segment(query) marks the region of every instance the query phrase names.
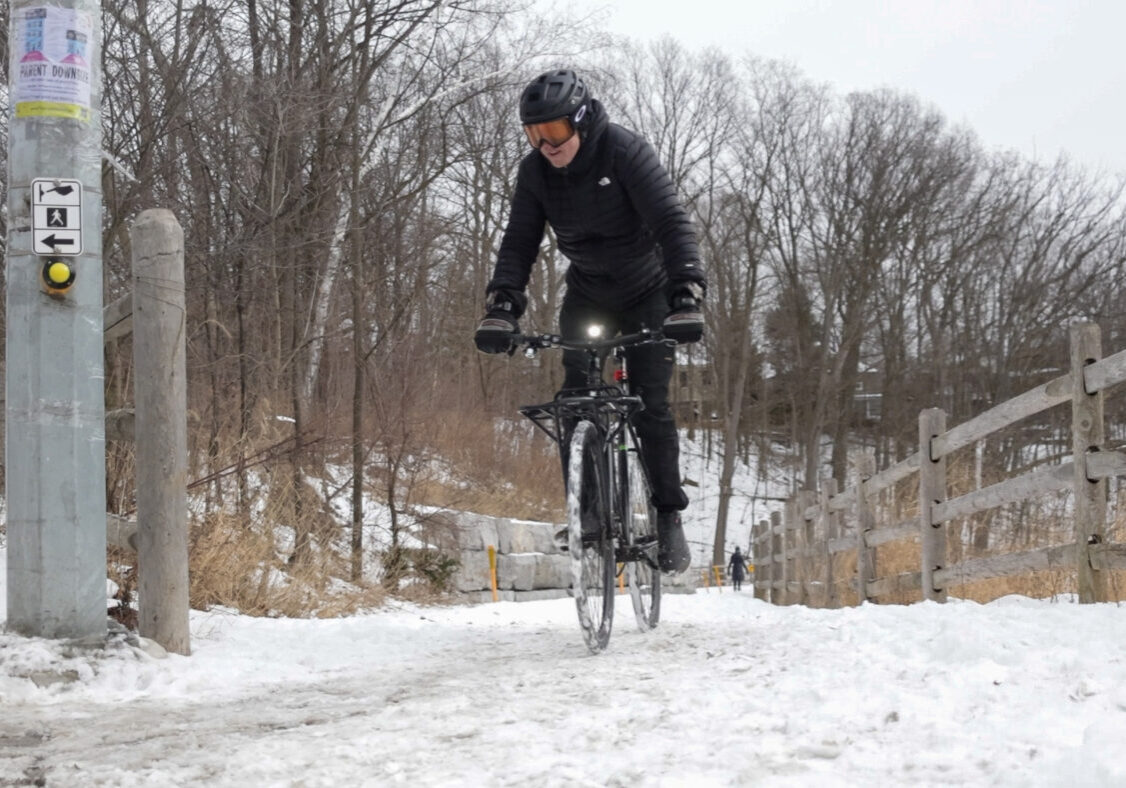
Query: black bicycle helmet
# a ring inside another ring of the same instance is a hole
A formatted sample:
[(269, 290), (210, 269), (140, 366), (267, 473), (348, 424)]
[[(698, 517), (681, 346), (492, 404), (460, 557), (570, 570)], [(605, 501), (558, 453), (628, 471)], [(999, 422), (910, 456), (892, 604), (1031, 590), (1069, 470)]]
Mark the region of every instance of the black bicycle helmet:
[(539, 123), (563, 117), (569, 117), (575, 126), (579, 127), (589, 111), (590, 93), (582, 79), (571, 69), (549, 71), (542, 74), (530, 83), (522, 93), (519, 106), (521, 122), (525, 124)]

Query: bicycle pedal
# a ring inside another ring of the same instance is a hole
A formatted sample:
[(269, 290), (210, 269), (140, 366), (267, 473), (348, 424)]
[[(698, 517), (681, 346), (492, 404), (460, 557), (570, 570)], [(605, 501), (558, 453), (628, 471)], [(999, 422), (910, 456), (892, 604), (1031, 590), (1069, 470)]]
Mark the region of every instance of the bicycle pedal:
[[(565, 530), (558, 533), (553, 541), (558, 551), (565, 553), (569, 552), (569, 535)], [(583, 534), (581, 543), (585, 546), (592, 546), (598, 544), (601, 534)]]
[(648, 544), (644, 543), (636, 543), (632, 545), (624, 545), (619, 547), (616, 552), (616, 560), (620, 562), (642, 562), (656, 566), (656, 540)]

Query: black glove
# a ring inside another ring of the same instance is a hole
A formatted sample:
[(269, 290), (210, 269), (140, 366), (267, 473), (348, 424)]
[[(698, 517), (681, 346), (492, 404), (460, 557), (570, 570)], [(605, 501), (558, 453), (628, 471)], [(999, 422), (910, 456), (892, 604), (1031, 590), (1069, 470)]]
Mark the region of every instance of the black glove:
[(670, 290), (669, 299), (670, 311), (663, 323), (662, 330), (665, 337), (673, 340), (679, 344), (699, 342), (702, 338), (704, 330), (704, 320), (701, 304), (704, 291), (701, 285), (696, 283), (679, 283)]
[(488, 295), (486, 315), (479, 324), (474, 336), (475, 345), (479, 351), (492, 354), (505, 353), (512, 354), (516, 348), (517, 340), (520, 334), (518, 320), (526, 305), (526, 298), (523, 294), (505, 290), (494, 290)]

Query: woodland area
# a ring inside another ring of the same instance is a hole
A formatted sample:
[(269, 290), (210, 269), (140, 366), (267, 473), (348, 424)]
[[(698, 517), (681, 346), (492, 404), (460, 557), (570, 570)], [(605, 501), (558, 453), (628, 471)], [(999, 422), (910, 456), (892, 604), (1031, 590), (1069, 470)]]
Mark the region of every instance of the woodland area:
[[(352, 577), (358, 578), (365, 495), (388, 503), (392, 568), (412, 506), (429, 503), (502, 508), (515, 489), (534, 490), (526, 439), (496, 425), (515, 424), (515, 406), (548, 397), (561, 378), (557, 359), (484, 358), (471, 341), (507, 212), (517, 162), (527, 149), (515, 109), (521, 86), (545, 68), (566, 64), (580, 70), (615, 121), (642, 132), (654, 144), (696, 221), (709, 278), (706, 341), (683, 353), (682, 424), (715, 436), (717, 474), (728, 482), (740, 455), (786, 444), (796, 486), (815, 490), (821, 476), (847, 477), (847, 450), (857, 438), (875, 450), (880, 468), (916, 450), (918, 410), (941, 406), (953, 424), (1060, 373), (1067, 360), (1067, 325), (1078, 318), (1099, 322), (1108, 351), (1126, 346), (1126, 310), (1116, 284), (1126, 275), (1126, 217), (1120, 176), (983, 149), (972, 130), (955, 126), (918, 97), (886, 90), (838, 95), (788, 65), (741, 53), (687, 50), (671, 39), (645, 46), (606, 39), (593, 19), (544, 18), (509, 0), (197, 0), (104, 0), (104, 263), (106, 304), (130, 288), (129, 223), (146, 207), (172, 208), (185, 230), (191, 463), (199, 516), (259, 517), (262, 480), (292, 493), (286, 504), (297, 528), (292, 562), (306, 562), (324, 529), (322, 469), (327, 462), (351, 470), (346, 484), (323, 492), (352, 498)], [(552, 330), (566, 264), (547, 238), (523, 327)], [(132, 397), (128, 341), (107, 346), (107, 408), (120, 407)], [(132, 467), (128, 448), (111, 445), (107, 470), (111, 510), (130, 510)], [(1009, 470), (1026, 462), (1028, 435), (989, 444), (990, 466)], [(879, 417), (865, 417), (856, 400), (857, 385), (881, 394)], [(1034, 441), (1066, 440), (1066, 427), (1044, 423)], [(558, 474), (543, 451), (542, 478)], [(723, 544), (723, 504), (715, 538)]]

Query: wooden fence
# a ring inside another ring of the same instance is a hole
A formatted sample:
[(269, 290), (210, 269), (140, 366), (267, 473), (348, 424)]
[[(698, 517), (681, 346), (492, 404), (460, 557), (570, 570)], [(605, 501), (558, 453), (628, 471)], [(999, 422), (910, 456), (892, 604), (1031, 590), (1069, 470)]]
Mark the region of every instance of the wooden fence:
[[(1080, 603), (1108, 601), (1108, 570), (1126, 569), (1126, 544), (1107, 544), (1104, 537), (1107, 513), (1107, 478), (1126, 474), (1126, 453), (1106, 450), (1103, 405), (1104, 391), (1126, 380), (1126, 350), (1102, 359), (1099, 326), (1087, 323), (1071, 326), (1070, 371), (996, 406), (960, 425), (947, 429), (943, 410), (925, 409), (919, 416), (919, 451), (878, 473), (870, 456), (859, 458), (854, 485), (838, 492), (835, 480), (828, 480), (820, 493), (799, 492), (769, 521), (761, 521), (752, 528), (755, 596), (775, 604), (841, 605), (841, 584), (853, 588), (860, 603), (913, 591), (927, 600), (946, 601), (947, 586), (1052, 569), (1075, 570)], [(1066, 402), (1071, 402), (1072, 457), (1061, 464), (1042, 466), (1021, 475), (952, 498), (947, 495), (946, 459), (955, 451), (974, 444), (1019, 421)], [(947, 564), (947, 523), (956, 518), (965, 517), (1042, 494), (1071, 489), (1074, 526), (1070, 543)], [(875, 496), (914, 475), (918, 476), (917, 515), (903, 522), (879, 522)], [(875, 547), (905, 540), (918, 540), (918, 571), (880, 577), (876, 575)], [(840, 556), (855, 557), (855, 573), (849, 578), (833, 576)]]

